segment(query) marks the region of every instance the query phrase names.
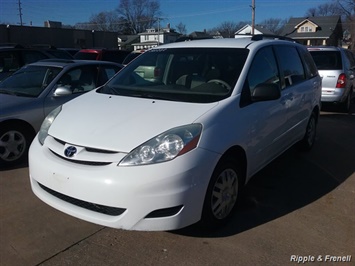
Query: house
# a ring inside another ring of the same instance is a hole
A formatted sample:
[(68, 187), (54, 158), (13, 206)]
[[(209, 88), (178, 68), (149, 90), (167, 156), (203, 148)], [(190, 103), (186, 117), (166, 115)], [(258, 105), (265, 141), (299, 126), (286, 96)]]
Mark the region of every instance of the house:
[(337, 46), (341, 45), (342, 38), (343, 32), (342, 27), (341, 20), (340, 16), (321, 16), (319, 17), (311, 17), (295, 18), (291, 18), (285, 26), (281, 35), (289, 37), (293, 39), (302, 44), (310, 46), (321, 45), (328, 45)]
[(170, 43), (174, 42), (180, 37), (179, 33), (175, 32), (175, 30), (170, 28), (170, 24), (165, 28), (158, 29), (154, 28), (147, 29), (146, 32), (141, 33), (137, 34), (140, 36), (140, 42), (138, 43), (133, 43), (134, 50), (143, 50), (152, 48), (162, 44)]
[(232, 38), (234, 37), (234, 32), (224, 31), (217, 31), (219, 30), (212, 32), (208, 33), (215, 39)]
[[(254, 29), (254, 33), (255, 35), (262, 34), (274, 35), (275, 33), (272, 32), (266, 28), (260, 25), (255, 25)], [(235, 37), (239, 37), (237, 36), (236, 35), (251, 35), (252, 33), (252, 26), (248, 24), (246, 25), (236, 32), (235, 31)]]
[(213, 37), (206, 32), (206, 30), (202, 31), (195, 31), (191, 33), (188, 35), (181, 36), (176, 40), (177, 42), (188, 41), (195, 40), (208, 39), (212, 39)]
[(124, 50), (130, 50), (130, 51), (134, 50), (134, 48), (132, 44), (135, 43), (139, 42), (140, 38), (139, 35), (120, 35), (117, 37), (118, 43), (118, 45), (119, 49)]

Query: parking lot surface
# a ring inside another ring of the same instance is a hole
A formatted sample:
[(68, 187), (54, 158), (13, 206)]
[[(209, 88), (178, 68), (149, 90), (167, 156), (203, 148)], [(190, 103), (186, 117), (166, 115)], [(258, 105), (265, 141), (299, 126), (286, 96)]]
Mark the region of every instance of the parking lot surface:
[(355, 265), (355, 114), (326, 111), (321, 114), (316, 145), (310, 153), (301, 153), (295, 148), (291, 149), (255, 176), (246, 188), (233, 219), (224, 227), (212, 232), (203, 232), (194, 226), (171, 232), (148, 232), (126, 231), (99, 226), (82, 221), (62, 213), (48, 206), (35, 197), (31, 190), (26, 165), (0, 170), (0, 265), (189, 265)]

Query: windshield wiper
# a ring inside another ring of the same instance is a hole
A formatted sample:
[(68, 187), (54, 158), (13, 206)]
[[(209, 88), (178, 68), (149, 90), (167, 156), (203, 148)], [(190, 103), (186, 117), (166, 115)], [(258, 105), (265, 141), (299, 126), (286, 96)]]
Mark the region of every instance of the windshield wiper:
[(0, 90), (0, 93), (3, 94), (13, 95), (16, 96), (17, 94), (15, 92), (6, 90)]
[(136, 94), (132, 93), (134, 94), (129, 94), (128, 96), (144, 98), (160, 100), (175, 100), (174, 98), (161, 96), (159, 95), (147, 93), (134, 93)]

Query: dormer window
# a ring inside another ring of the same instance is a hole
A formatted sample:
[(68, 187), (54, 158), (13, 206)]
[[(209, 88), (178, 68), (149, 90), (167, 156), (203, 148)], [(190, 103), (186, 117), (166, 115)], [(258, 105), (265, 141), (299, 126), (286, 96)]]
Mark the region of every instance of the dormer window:
[(307, 19), (295, 26), (295, 29), (296, 27), (298, 33), (302, 33), (315, 32), (317, 31), (318, 25), (311, 21)]

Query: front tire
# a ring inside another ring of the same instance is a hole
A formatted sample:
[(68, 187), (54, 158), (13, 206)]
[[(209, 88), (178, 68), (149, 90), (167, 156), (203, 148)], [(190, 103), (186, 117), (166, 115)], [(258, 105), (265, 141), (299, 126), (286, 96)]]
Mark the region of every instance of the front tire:
[(232, 161), (228, 160), (222, 160), (216, 167), (212, 175), (205, 197), (201, 221), (202, 226), (207, 229), (212, 229), (220, 226), (229, 220), (235, 210), (238, 197), (240, 193), (242, 184), (241, 172), (239, 167)]
[(9, 166), (23, 162), (27, 157), (28, 152), (30, 144), (32, 140), (31, 133), (26, 132), (25, 128), (18, 125), (6, 125), (1, 127), (0, 132), (0, 166)]

